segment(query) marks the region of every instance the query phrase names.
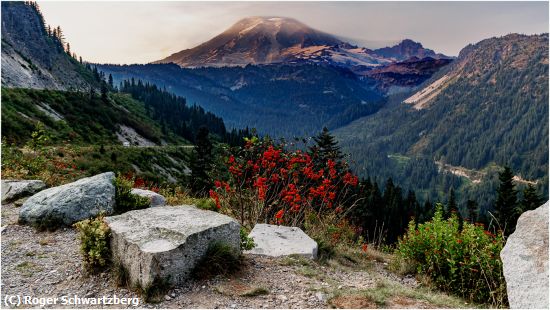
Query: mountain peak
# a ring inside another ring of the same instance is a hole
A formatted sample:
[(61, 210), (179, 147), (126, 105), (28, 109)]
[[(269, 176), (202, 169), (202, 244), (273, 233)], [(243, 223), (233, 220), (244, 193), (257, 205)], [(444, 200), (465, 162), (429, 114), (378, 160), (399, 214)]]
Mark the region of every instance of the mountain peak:
[(167, 63), (172, 62), (184, 67), (203, 66), (214, 66), (239, 65), (269, 63), (281, 61), (285, 58), (283, 50), (294, 47), (303, 48), (314, 46), (333, 46), (344, 43), (332, 35), (314, 29), (292, 18), (275, 16), (253, 16), (241, 19), (224, 32), (199, 46), (176, 53), (155, 63)]
[(390, 47), (386, 47), (374, 50), (374, 53), (380, 56), (393, 59), (397, 61), (404, 61), (413, 57), (417, 57), (420, 59), (424, 58), (429, 57), (436, 59), (450, 59), (451, 57), (446, 56), (442, 54), (436, 54), (433, 50), (424, 48), (422, 44), (413, 40), (406, 38), (397, 44)]

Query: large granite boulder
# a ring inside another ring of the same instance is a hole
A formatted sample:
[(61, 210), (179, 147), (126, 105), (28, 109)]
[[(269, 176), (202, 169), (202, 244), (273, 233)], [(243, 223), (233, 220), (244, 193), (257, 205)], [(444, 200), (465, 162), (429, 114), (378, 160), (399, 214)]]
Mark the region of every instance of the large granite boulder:
[(155, 192), (148, 190), (134, 188), (134, 189), (131, 190), (131, 194), (137, 195), (149, 199), (151, 208), (152, 207), (163, 206), (167, 203), (165, 197)]
[(46, 184), (40, 180), (1, 180), (1, 192), (2, 196), (1, 201), (2, 204), (12, 202), (20, 198), (32, 195), (41, 190), (46, 188)]
[(111, 230), (111, 247), (114, 259), (122, 264), (128, 271), (130, 283), (148, 287), (155, 279), (166, 280), (173, 285), (183, 284), (188, 278), (199, 260), (203, 258), (211, 244), (218, 242), (226, 243), (236, 250), (240, 252), (240, 226), (237, 221), (227, 216), (215, 212), (198, 209), (192, 206), (162, 206), (158, 207), (132, 211), (119, 215), (105, 218)]
[(91, 177), (81, 179), (75, 182), (44, 190), (34, 195), (25, 201), (20, 210), (19, 215), (19, 222), (22, 224), (27, 224), (35, 226), (48, 228), (52, 226), (69, 225), (81, 220), (96, 216), (103, 211), (107, 214), (113, 213), (115, 204), (115, 189), (114, 182), (115, 176), (113, 172), (108, 172)]
[(524, 212), (518, 220), (516, 227), (515, 232), (508, 237), (506, 244), (500, 254), (503, 264), (503, 269), (507, 287), (507, 291), (510, 308), (532, 309), (531, 308), (549, 309), (549, 254), (548, 250), (549, 242), (549, 233), (548, 229), (549, 221), (549, 207), (548, 202), (535, 210)]
[(292, 227), (262, 224), (256, 224), (256, 225), (248, 236), (254, 239), (255, 247), (244, 253), (279, 257), (277, 256), (300, 255), (308, 258), (315, 259), (317, 255), (318, 246), (316, 242), (306, 234), (299, 227)]

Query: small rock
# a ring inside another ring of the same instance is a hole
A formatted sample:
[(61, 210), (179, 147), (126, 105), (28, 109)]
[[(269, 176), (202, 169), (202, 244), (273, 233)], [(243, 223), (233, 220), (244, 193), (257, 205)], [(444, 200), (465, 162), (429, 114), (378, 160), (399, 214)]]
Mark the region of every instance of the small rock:
[(163, 206), (167, 203), (165, 197), (155, 192), (148, 190), (146, 190), (134, 188), (131, 191), (132, 194), (147, 198), (149, 199), (151, 208), (152, 207)]
[(318, 301), (323, 302), (326, 300), (325, 294), (321, 292), (317, 292), (315, 295), (315, 297), (316, 297)]
[(287, 301), (289, 299), (284, 295), (278, 295), (277, 298), (278, 299), (282, 301), (283, 302)]
[(167, 302), (168, 301), (172, 299), (169, 295), (165, 295), (164, 298)]

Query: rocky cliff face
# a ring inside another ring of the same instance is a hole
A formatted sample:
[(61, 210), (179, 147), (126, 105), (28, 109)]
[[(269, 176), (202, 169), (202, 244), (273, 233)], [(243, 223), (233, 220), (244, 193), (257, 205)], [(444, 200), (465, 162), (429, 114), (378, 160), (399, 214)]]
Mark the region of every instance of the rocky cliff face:
[(23, 2), (2, 2), (1, 7), (2, 22), (1, 26), (2, 46), (1, 60), (2, 68), (2, 86), (32, 88), (38, 89), (79, 90), (89, 89), (90, 85), (89, 80), (84, 75), (84, 67), (65, 53), (62, 43), (49, 35), (44, 24), (44, 20), (36, 4)]

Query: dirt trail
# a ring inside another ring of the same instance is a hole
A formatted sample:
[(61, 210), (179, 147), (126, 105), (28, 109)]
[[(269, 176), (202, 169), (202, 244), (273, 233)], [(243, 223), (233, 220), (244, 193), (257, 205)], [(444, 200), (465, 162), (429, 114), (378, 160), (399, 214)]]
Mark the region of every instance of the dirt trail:
[[(339, 262), (331, 261), (324, 265), (303, 259), (289, 258), (272, 258), (247, 255), (241, 272), (228, 278), (219, 276), (209, 280), (191, 280), (184, 286), (173, 288), (160, 298), (160, 302), (146, 304), (140, 299), (139, 307), (154, 308), (327, 308), (337, 306), (344, 307), (366, 305), (377, 305), (361, 297), (353, 303), (338, 303), (342, 300), (348, 300), (347, 293), (355, 296), (364, 289), (374, 289), (381, 280), (392, 283), (406, 289), (413, 290), (419, 285), (412, 277), (400, 277), (387, 271), (387, 263), (366, 259), (367, 263), (360, 266), (351, 260)], [(79, 243), (76, 230), (67, 228), (52, 232), (38, 232), (29, 227), (17, 225), (18, 206), (10, 204), (2, 206), (2, 230), (1, 234), (2, 258), (2, 306), (6, 307), (4, 300), (5, 296), (18, 295), (26, 295), (36, 297), (52, 297), (71, 296), (100, 298), (104, 296), (110, 297), (114, 295), (118, 297), (139, 298), (138, 294), (127, 289), (116, 287), (114, 277), (108, 272), (90, 276), (84, 272), (79, 251)], [(401, 300), (407, 301), (396, 306), (412, 308), (442, 307), (420, 299), (403, 298), (399, 299), (394, 296), (385, 305), (378, 304), (382, 307), (396, 307), (395, 302)], [(95, 308), (100, 306), (88, 305), (72, 306), (64, 307)], [(131, 305), (125, 306), (117, 305), (104, 307), (118, 308), (135, 307)], [(46, 308), (63, 308), (63, 305), (46, 305)]]

